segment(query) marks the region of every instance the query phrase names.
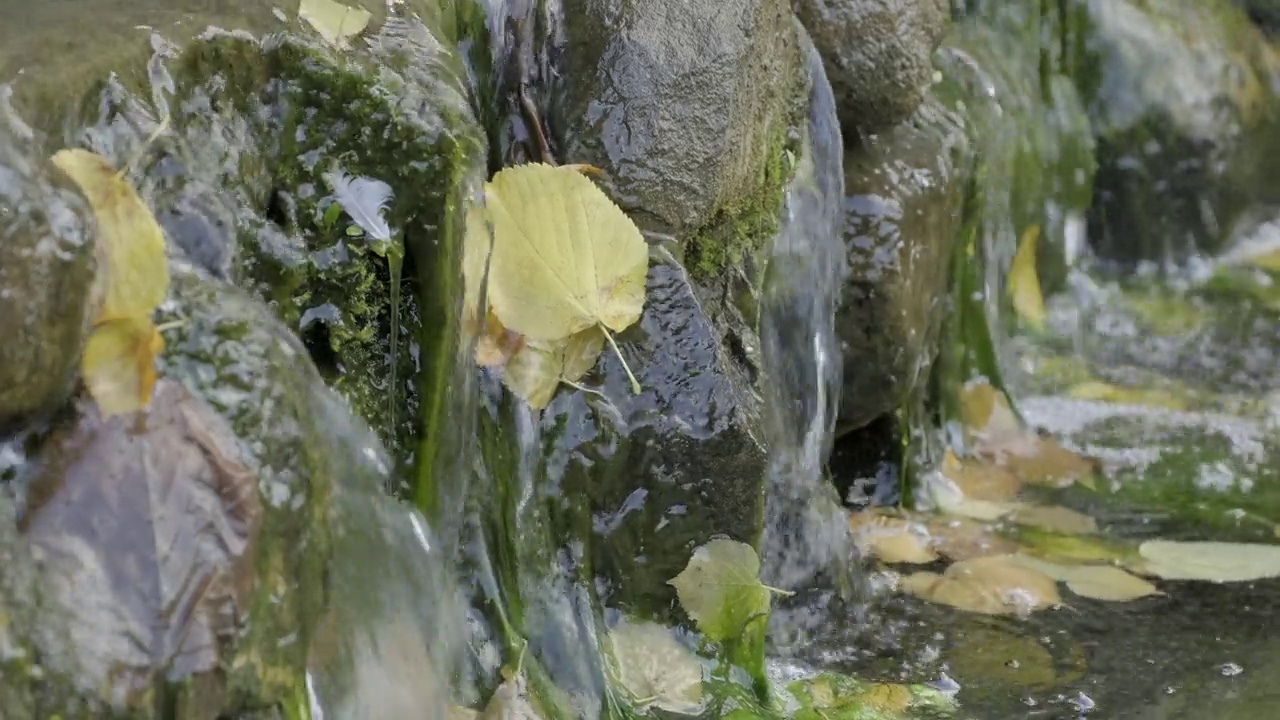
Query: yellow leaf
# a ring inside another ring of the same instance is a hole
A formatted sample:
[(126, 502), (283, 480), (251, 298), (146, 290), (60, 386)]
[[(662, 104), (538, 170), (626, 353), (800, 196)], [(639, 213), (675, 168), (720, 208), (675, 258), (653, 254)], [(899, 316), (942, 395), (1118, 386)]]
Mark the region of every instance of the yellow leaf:
[(1037, 246), (1040, 232), (1039, 226), (1031, 225), (1024, 232), (1012, 261), (1008, 276), (1008, 289), (1014, 310), (1020, 320), (1029, 327), (1035, 330), (1043, 330), (1046, 315), (1036, 265)]
[(503, 382), (518, 396), (522, 398), (534, 409), (542, 409), (548, 405), (562, 381), (575, 382), (591, 369), (597, 361), (605, 343), (605, 336), (598, 327), (590, 327), (566, 339), (551, 342), (541, 341), (527, 341), (507, 362), (503, 374)]
[(1069, 590), (1082, 597), (1109, 602), (1126, 602), (1161, 593), (1154, 585), (1119, 568), (1109, 565), (1061, 565), (1025, 556), (1015, 556), (1014, 560), (1020, 564), (1039, 571), (1059, 581), (1065, 582)]
[(156, 381), (154, 358), (163, 348), (163, 340), (148, 317), (110, 320), (96, 326), (89, 336), (82, 358), (82, 373), (87, 387), (104, 417), (134, 412), (147, 407)]
[[(529, 164), (501, 170), (486, 187), (486, 211), (494, 232), (488, 287), (489, 305), (504, 327), (525, 336), (532, 342), (554, 343), (597, 326), (617, 352), (609, 331), (620, 332), (636, 322), (643, 309), (649, 250), (637, 226), (589, 180), (574, 169), (540, 164)], [(631, 376), (633, 392), (639, 392), (638, 382)]]
[(984, 442), (979, 445), (978, 451), (980, 455), (995, 460), (997, 464), (1008, 469), (1024, 482), (1053, 487), (1066, 487), (1078, 482), (1087, 482), (1098, 469), (1096, 462), (1063, 447), (1054, 439), (1047, 437), (1039, 437), (1029, 432), (1025, 438), (1009, 438), (1002, 442)]
[(1026, 525), (1061, 534), (1073, 535), (1094, 534), (1098, 529), (1095, 518), (1064, 507), (1054, 506), (1021, 505), (1008, 516), (1014, 522), (1021, 525)]
[(891, 564), (927, 564), (938, 560), (938, 555), (930, 548), (931, 540), (923, 526), (901, 518), (890, 517), (869, 511), (850, 514), (850, 524), (855, 545), (864, 553)]
[(988, 525), (964, 517), (939, 517), (930, 521), (928, 528), (933, 540), (933, 547), (942, 555), (953, 561), (965, 560), (977, 557), (1013, 554), (1019, 547), (1010, 540), (995, 533)]
[(97, 247), (101, 271), (105, 271), (105, 290), (97, 320), (101, 322), (150, 316), (163, 300), (167, 292), (168, 272), (163, 232), (148, 209), (133, 189), (101, 156), (81, 149), (65, 149), (52, 156), (52, 163), (73, 180), (88, 202), (96, 219), (98, 239)]
[(1025, 567), (1011, 560), (1009, 555), (977, 558), (960, 562), (949, 567), (944, 574), (916, 573), (903, 579), (899, 585), (903, 591), (934, 603), (943, 604), (970, 612), (995, 615), (1008, 614), (1024, 616), (1033, 611), (1061, 604), (1055, 581), (1039, 571)]
[(1118, 404), (1134, 405), (1175, 410), (1187, 410), (1186, 401), (1170, 392), (1153, 389), (1126, 388), (1099, 381), (1087, 381), (1071, 387), (1067, 393), (1069, 397), (1086, 400), (1098, 400)]
[(867, 688), (864, 694), (859, 697), (862, 705), (882, 712), (896, 715), (904, 713), (913, 704), (915, 697), (910, 687), (902, 684), (886, 683), (871, 683)]
[(1004, 468), (974, 459), (959, 459), (948, 448), (942, 464), (942, 473), (955, 484), (963, 492), (966, 499), (999, 502), (1010, 500), (1019, 492), (1021, 483), (1018, 477)]
[(1024, 550), (1038, 557), (1060, 563), (1084, 563), (1094, 561), (1114, 561), (1123, 560), (1137, 553), (1120, 546), (1109, 542), (1101, 538), (1065, 535), (1029, 529), (1019, 531), (1018, 539)]
[(524, 346), (524, 337), (504, 328), (493, 313), (487, 314), (484, 332), (478, 337), (475, 352), (475, 362), (482, 367), (504, 367)]
[(355, 8), (330, 0), (301, 0), (298, 13), (299, 18), (306, 22), (329, 43), (340, 46), (345, 45), (348, 39), (357, 35), (366, 28), (372, 17), (371, 13), (361, 8)]

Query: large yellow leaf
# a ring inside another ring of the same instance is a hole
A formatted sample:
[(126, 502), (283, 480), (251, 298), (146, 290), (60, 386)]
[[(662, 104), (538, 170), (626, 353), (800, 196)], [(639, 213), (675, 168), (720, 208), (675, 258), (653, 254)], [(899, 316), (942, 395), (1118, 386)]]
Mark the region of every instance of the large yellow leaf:
[(357, 35), (366, 28), (372, 18), (372, 14), (360, 7), (352, 7), (330, 0), (301, 0), (298, 13), (299, 18), (305, 21), (328, 42), (340, 47), (345, 46), (348, 39)]
[(99, 322), (119, 319), (149, 316), (164, 299), (168, 285), (167, 261), (163, 233), (153, 216), (132, 188), (104, 158), (88, 151), (77, 149), (65, 149), (52, 156), (52, 162), (75, 182), (90, 205), (97, 225), (100, 272), (105, 269), (105, 290), (98, 318)]
[(1055, 581), (1040, 571), (1022, 566), (1006, 555), (976, 558), (952, 564), (941, 576), (934, 573), (916, 573), (903, 579), (899, 585), (903, 591), (931, 602), (948, 605), (965, 611), (992, 615), (1009, 614), (1024, 616), (1033, 611), (1058, 605), (1061, 601)]
[(486, 187), (486, 206), (495, 231), (488, 286), (490, 304), (504, 326), (537, 341), (557, 341), (598, 324), (617, 333), (639, 320), (643, 307), (648, 259), (647, 245), (634, 223), (587, 178), (572, 168), (560, 168), (540, 163), (502, 169)]
[(575, 382), (591, 369), (597, 361), (605, 343), (605, 336), (599, 328), (591, 327), (563, 340), (552, 342), (528, 341), (507, 361), (502, 380), (517, 396), (522, 398), (534, 409), (544, 409), (551, 401), (561, 381)]
[(154, 358), (163, 348), (163, 340), (148, 316), (110, 320), (97, 325), (90, 334), (82, 358), (82, 374), (90, 394), (96, 402), (103, 417), (134, 412), (148, 405), (156, 380)]

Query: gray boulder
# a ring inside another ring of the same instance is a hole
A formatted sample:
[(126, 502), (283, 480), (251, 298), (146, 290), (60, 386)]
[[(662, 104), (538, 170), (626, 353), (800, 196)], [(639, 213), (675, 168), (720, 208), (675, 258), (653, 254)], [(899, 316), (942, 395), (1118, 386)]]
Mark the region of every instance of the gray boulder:
[(844, 242), (850, 269), (836, 318), (836, 330), (843, 349), (844, 377), (839, 423), (841, 432), (859, 428), (882, 414), (894, 411), (928, 378), (948, 300), (947, 294), (952, 251), (961, 227), (964, 186), (970, 177), (971, 154), (963, 120), (936, 101), (928, 98), (909, 120), (879, 134), (865, 134), (845, 154)]
[(949, 24), (951, 13), (950, 0), (793, 0), (795, 12), (811, 36), (823, 57), (828, 77), (835, 92), (840, 119), (847, 133), (888, 128), (906, 119), (922, 102), (933, 75), (931, 59)]
[(567, 0), (564, 4), (564, 65), (552, 100), (551, 123), (565, 162), (588, 162), (607, 171), (611, 196), (646, 229), (678, 236), (685, 244), (686, 263), (699, 279), (713, 278), (758, 250), (776, 229), (782, 190), (790, 171), (784, 160), (790, 129), (802, 122), (805, 92), (798, 45), (786, 0), (653, 0), (628, 4), (606, 0)]

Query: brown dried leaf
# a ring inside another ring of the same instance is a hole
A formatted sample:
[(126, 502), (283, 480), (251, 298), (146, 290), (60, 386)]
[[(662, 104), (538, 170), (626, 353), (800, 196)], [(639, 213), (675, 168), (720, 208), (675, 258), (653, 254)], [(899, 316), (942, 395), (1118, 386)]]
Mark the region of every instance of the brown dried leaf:
[(949, 479), (963, 492), (966, 499), (996, 502), (1002, 502), (1014, 498), (1021, 488), (1021, 481), (1017, 476), (1004, 468), (978, 459), (959, 459), (948, 449), (944, 458), (941, 471)]
[(216, 685), (224, 653), (236, 639), (253, 584), (252, 549), (262, 514), (256, 476), (239, 460), (236, 440), (222, 420), (175, 381), (160, 380), (149, 414), (102, 418), (95, 405), (84, 402), (75, 426), (50, 438), (43, 451), (43, 470), (31, 487), (31, 507), (22, 527), (43, 564), (55, 599), (69, 615), (70, 639), (81, 661), (84, 680), (103, 690), (104, 700), (117, 709), (134, 708), (146, 702), (157, 682), (191, 679)]
[(996, 615), (1008, 614), (1024, 616), (1034, 611), (1062, 603), (1055, 581), (1041, 572), (1022, 566), (1008, 556), (997, 556), (971, 559), (951, 565), (941, 577), (930, 573), (917, 573), (904, 579), (900, 587), (905, 591), (929, 601), (971, 612)]

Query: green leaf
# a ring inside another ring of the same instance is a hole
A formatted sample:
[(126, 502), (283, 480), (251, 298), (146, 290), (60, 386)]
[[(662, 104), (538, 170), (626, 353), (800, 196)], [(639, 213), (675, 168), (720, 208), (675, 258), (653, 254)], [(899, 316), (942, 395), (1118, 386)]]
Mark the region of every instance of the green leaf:
[(1016, 315), (1027, 327), (1038, 331), (1044, 328), (1046, 314), (1036, 266), (1037, 247), (1040, 231), (1039, 226), (1033, 225), (1025, 230), (1013, 258), (1008, 276), (1008, 290)]
[(932, 718), (949, 715), (954, 708), (954, 701), (947, 695), (925, 686), (867, 682), (855, 678), (827, 673), (815, 677), (796, 681), (786, 687), (801, 707), (794, 715), (795, 720), (894, 720), (908, 717), (913, 711), (928, 709)]
[(726, 539), (715, 539), (695, 550), (685, 569), (668, 583), (676, 588), (680, 604), (697, 625), (698, 629), (712, 640), (725, 641), (737, 638), (751, 619), (768, 614), (771, 604), (771, 591), (758, 580), (759, 558), (752, 547), (744, 543)]
[(1166, 580), (1195, 580), (1215, 582), (1241, 582), (1280, 577), (1280, 545), (1218, 542), (1183, 542), (1160, 540), (1143, 542), (1138, 549), (1143, 560), (1142, 570)]
[(631, 701), (638, 707), (650, 706), (682, 714), (697, 714), (702, 708), (702, 667), (697, 657), (674, 637), (670, 629), (652, 622), (637, 623), (624, 620), (609, 631), (608, 636), (617, 665), (619, 680), (630, 696)]

